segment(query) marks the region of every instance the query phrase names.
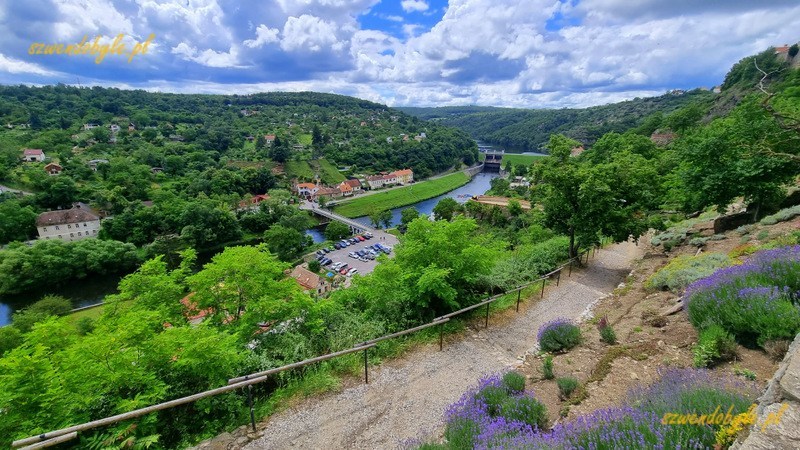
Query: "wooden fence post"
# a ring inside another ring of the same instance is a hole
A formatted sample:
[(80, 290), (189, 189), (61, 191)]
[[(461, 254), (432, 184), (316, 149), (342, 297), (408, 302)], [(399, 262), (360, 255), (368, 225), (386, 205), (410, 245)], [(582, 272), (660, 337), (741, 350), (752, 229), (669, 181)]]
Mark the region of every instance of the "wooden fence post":
[(256, 432), (256, 426), (255, 422), (254, 411), (252, 391), (252, 385), (248, 385), (247, 388), (247, 393), (249, 409), (251, 424), (253, 432)]
[(518, 296), (516, 306), (516, 312), (519, 312), (519, 309), (521, 297), (521, 292), (522, 288), (521, 287), (518, 291)]
[(368, 375), (368, 348), (364, 348), (364, 368), (365, 380), (365, 384), (368, 384), (369, 380)]

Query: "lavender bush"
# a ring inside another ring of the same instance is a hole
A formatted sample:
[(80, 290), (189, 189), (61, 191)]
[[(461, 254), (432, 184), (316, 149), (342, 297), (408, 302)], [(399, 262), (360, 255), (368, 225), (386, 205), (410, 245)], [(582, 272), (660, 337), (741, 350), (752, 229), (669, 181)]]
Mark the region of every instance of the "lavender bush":
[(447, 413), (447, 449), (486, 449), (493, 448), (516, 449), (616, 449), (627, 448), (674, 449), (711, 448), (715, 442), (715, 433), (719, 425), (678, 425), (661, 423), (665, 413), (690, 414), (712, 414), (719, 406), (723, 415), (732, 407), (731, 416), (747, 411), (759, 393), (758, 385), (729, 375), (717, 376), (707, 370), (685, 369), (668, 369), (660, 372), (660, 380), (652, 385), (630, 391), (623, 407), (599, 410), (566, 423), (557, 425), (548, 431), (541, 431), (543, 426), (535, 426), (523, 418), (528, 410), (536, 411), (542, 405), (528, 396), (508, 397), (524, 404), (513, 414), (491, 417), (476, 394), (487, 386), (498, 387), (502, 384), (499, 376), (484, 378), (478, 387), (467, 392)]
[(539, 328), (537, 338), (539, 342), (541, 350), (547, 352), (554, 352), (571, 349), (580, 343), (582, 338), (580, 328), (567, 319), (563, 318), (558, 318), (543, 325)]
[(771, 340), (792, 338), (800, 329), (800, 310), (798, 299), (800, 292), (800, 245), (758, 252), (741, 265), (718, 270), (713, 275), (690, 284), (686, 294), (689, 319), (696, 328), (702, 329), (712, 324), (718, 324), (742, 341), (753, 340), (762, 346)]

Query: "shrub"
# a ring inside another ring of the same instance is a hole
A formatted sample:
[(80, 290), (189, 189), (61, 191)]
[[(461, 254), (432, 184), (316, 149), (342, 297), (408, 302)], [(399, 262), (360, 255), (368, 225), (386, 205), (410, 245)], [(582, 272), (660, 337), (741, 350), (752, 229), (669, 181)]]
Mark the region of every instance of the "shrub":
[(755, 226), (751, 224), (747, 224), (749, 225), (743, 225), (739, 227), (735, 230), (735, 232), (742, 236), (748, 234), (753, 230)]
[(506, 399), (501, 406), (500, 415), (508, 421), (519, 422), (526, 424), (535, 430), (540, 430), (545, 428), (547, 424), (547, 416), (546, 407), (534, 398), (525, 396), (519, 397), (511, 397)]
[(651, 239), (651, 245), (656, 246), (663, 245), (664, 249), (668, 251), (675, 246), (683, 242), (686, 238), (687, 230), (677, 230), (675, 231), (669, 231), (655, 235)]
[(571, 349), (581, 342), (581, 333), (580, 328), (567, 319), (559, 318), (545, 324), (540, 327), (537, 337), (540, 344), (540, 350), (547, 352), (554, 352)]
[(698, 256), (691, 256), (685, 255), (675, 258), (648, 279), (646, 283), (647, 288), (664, 290), (668, 289), (674, 292), (679, 292), (695, 281), (710, 275), (717, 269), (731, 265), (732, 261), (727, 255), (716, 253), (709, 253)]
[(769, 237), (769, 231), (767, 230), (762, 230), (757, 234), (756, 239), (763, 242), (764, 241)]
[(617, 340), (616, 335), (612, 327), (610, 325), (600, 329), (601, 340), (606, 343), (612, 345), (616, 344)]
[(501, 386), (489, 385), (480, 390), (476, 395), (476, 399), (486, 405), (489, 415), (494, 416), (498, 414), (501, 405), (509, 395), (505, 388)]
[(315, 273), (319, 272), (321, 268), (321, 264), (318, 260), (313, 260), (308, 263), (308, 268), (311, 272)]
[(15, 327), (9, 326), (0, 327), (0, 357), (6, 352), (15, 348), (22, 344), (24, 340), (21, 331)]
[(751, 370), (745, 368), (735, 367), (734, 368), (734, 374), (741, 376), (747, 379), (748, 380), (755, 381), (757, 377), (755, 373)]
[(728, 256), (733, 259), (738, 258), (742, 256), (749, 255), (757, 251), (758, 248), (750, 244), (745, 243), (736, 247), (728, 253)]
[(733, 359), (736, 355), (736, 343), (731, 335), (718, 325), (714, 324), (701, 331), (698, 342), (693, 348), (694, 364), (697, 367), (706, 367), (720, 361)]
[(741, 341), (754, 341), (763, 347), (767, 341), (793, 338), (800, 329), (800, 310), (797, 306), (800, 287), (800, 246), (758, 252), (743, 264), (719, 270), (711, 276), (695, 282), (686, 291), (686, 305), (690, 320), (696, 328), (701, 329), (711, 324), (717, 324)]
[(95, 322), (93, 318), (89, 317), (83, 317), (74, 323), (78, 332), (82, 337), (94, 331), (95, 326)]
[(760, 223), (764, 225), (773, 225), (777, 223), (787, 221), (792, 219), (795, 217), (800, 216), (800, 205), (799, 205), (781, 210), (776, 213), (772, 215), (767, 216), (761, 219)]
[(517, 372), (512, 371), (504, 374), (502, 379), (502, 383), (509, 395), (518, 395), (523, 393), (525, 389), (525, 377)]
[(546, 355), (543, 361), (542, 370), (544, 378), (549, 380), (554, 378), (553, 367), (553, 359), (551, 355)]
[(556, 380), (559, 391), (559, 396), (562, 400), (569, 398), (572, 393), (578, 388), (579, 384), (578, 380), (573, 377), (561, 377)]

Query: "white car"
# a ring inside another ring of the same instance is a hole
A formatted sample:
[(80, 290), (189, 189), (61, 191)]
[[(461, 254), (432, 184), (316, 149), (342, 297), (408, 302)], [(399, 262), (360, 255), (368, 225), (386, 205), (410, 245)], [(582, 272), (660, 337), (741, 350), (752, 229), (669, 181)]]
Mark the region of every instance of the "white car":
[(357, 268), (353, 268), (348, 271), (347, 276), (351, 277), (359, 272)]

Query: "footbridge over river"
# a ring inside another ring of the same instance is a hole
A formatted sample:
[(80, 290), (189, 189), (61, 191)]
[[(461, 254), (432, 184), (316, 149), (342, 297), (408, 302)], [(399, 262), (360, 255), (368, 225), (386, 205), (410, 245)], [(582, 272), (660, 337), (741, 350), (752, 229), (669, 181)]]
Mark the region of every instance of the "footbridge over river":
[(322, 208), (318, 207), (315, 203), (305, 201), (300, 205), (300, 209), (312, 212), (314, 214), (343, 223), (349, 226), (352, 233), (355, 234), (359, 234), (367, 232), (377, 232), (374, 228), (368, 226)]

